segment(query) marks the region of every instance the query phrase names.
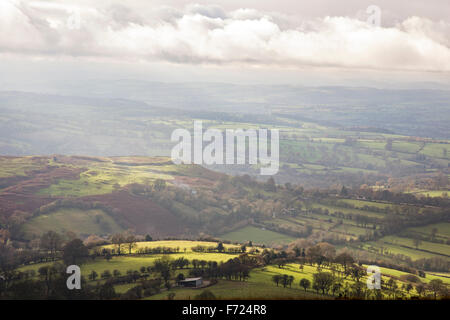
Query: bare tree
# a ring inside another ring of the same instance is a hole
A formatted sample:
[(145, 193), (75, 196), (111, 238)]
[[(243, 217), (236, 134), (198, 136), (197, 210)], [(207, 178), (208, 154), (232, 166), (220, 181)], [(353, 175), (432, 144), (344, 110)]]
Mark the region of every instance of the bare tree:
[(130, 255), (132, 253), (132, 249), (137, 247), (136, 239), (135, 235), (131, 234), (125, 237), (127, 238), (125, 240), (127, 249), (128, 249)]
[(119, 255), (121, 254), (121, 250), (122, 246), (125, 242), (125, 238), (123, 234), (119, 233), (112, 236), (111, 241), (115, 246), (117, 254)]
[(62, 236), (57, 233), (53, 231), (48, 231), (41, 236), (40, 243), (40, 248), (44, 250), (50, 251), (50, 254), (52, 258), (52, 260), (54, 260), (57, 252), (61, 250), (63, 241)]
[(417, 237), (413, 239), (413, 243), (417, 251), (418, 248), (422, 243), (421, 239), (418, 237)]

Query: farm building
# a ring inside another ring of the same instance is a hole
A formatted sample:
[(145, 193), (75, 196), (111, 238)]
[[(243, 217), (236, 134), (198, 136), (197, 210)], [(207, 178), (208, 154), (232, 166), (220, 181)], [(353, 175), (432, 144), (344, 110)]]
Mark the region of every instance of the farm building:
[(198, 287), (202, 286), (203, 282), (202, 277), (199, 277), (195, 278), (187, 278), (184, 280), (177, 281), (180, 286), (187, 287)]

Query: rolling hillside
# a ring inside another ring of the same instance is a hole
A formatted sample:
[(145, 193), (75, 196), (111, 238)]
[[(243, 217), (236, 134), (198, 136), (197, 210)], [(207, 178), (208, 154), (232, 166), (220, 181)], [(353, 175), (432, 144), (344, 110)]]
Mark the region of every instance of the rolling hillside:
[(167, 157), (92, 157), (55, 155), (35, 157), (1, 157), (0, 198), (0, 227), (10, 233), (8, 238), (28, 246), (46, 232), (72, 233), (84, 239), (92, 235), (108, 239), (115, 233), (130, 230), (141, 236), (150, 235), (155, 239), (173, 238), (196, 239), (200, 236), (218, 238), (239, 243), (251, 242), (272, 247), (281, 247), (299, 241), (310, 244), (324, 241), (351, 251), (363, 261), (381, 260), (406, 266), (445, 272), (450, 259), (450, 251), (448, 198), (417, 197), (409, 193), (393, 193), (368, 187), (366, 189), (309, 191), (297, 186), (272, 184), (268, 181), (259, 183), (247, 176), (230, 177), (195, 165), (174, 166)]

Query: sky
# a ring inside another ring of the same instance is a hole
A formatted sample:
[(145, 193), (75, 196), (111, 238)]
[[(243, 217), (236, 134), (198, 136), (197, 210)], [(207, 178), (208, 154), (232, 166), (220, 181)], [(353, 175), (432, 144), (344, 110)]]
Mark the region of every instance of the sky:
[(0, 86), (4, 89), (41, 89), (60, 82), (74, 83), (88, 79), (116, 79), (131, 78), (155, 81), (180, 82), (194, 81), (200, 82), (263, 83), (275, 84), (392, 86), (400, 84), (425, 83), (438, 83), (446, 87), (450, 82), (450, 0), (375, 1), (355, 0), (340, 1), (330, 0), (303, 1), (293, 0), (227, 0), (205, 1), (165, 0), (91, 1), (81, 0), (43, 1), (0, 0)]

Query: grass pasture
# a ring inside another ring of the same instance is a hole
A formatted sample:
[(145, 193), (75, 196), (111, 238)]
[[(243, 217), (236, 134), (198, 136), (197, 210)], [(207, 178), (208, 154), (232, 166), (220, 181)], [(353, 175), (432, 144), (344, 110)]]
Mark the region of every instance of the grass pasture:
[[(450, 258), (450, 246), (445, 244), (429, 242), (430, 241), (421, 241), (418, 247), (419, 250), (425, 250), (429, 252), (444, 255)], [(380, 239), (386, 243), (392, 243), (396, 245), (404, 246), (410, 248), (415, 249), (415, 247), (413, 239), (401, 237), (393, 236), (387, 236)]]
[(287, 243), (292, 242), (295, 238), (275, 232), (268, 230), (252, 226), (248, 226), (222, 235), (219, 237), (226, 240), (234, 241), (242, 243), (249, 241), (251, 241), (255, 244), (261, 244), (270, 245), (276, 243)]
[(367, 249), (370, 247), (376, 248), (379, 254), (382, 250), (384, 255), (401, 255), (409, 257), (413, 260), (424, 258), (443, 258), (443, 256), (439, 254), (417, 250), (411, 246), (411, 248), (402, 246), (403, 245), (382, 242), (381, 240), (377, 242), (368, 242), (364, 243), (363, 248)]
[(320, 208), (323, 210), (327, 210), (331, 213), (337, 212), (341, 212), (345, 214), (353, 214), (364, 215), (370, 217), (372, 217), (381, 218), (385, 216), (381, 213), (376, 212), (368, 211), (352, 208), (347, 208), (335, 206), (327, 205), (316, 203), (312, 204), (313, 209), (314, 208)]
[(164, 164), (163, 160), (168, 158), (163, 158), (154, 164), (148, 163), (139, 163), (126, 162), (133, 160), (128, 158), (120, 158), (112, 162), (100, 163), (91, 165), (89, 170), (81, 173), (79, 180), (60, 180), (48, 187), (39, 191), (39, 195), (74, 197), (105, 194), (113, 192), (116, 188), (125, 186), (134, 183), (148, 184), (157, 179), (161, 179), (169, 181), (174, 177), (167, 172), (176, 170), (174, 166), (169, 164)]
[[(254, 279), (250, 278), (249, 281), (244, 282), (236, 281), (231, 281), (221, 280), (216, 284), (206, 289), (212, 292), (217, 299), (234, 299), (239, 300), (243, 299), (252, 300), (283, 299), (290, 300), (321, 299), (325, 299), (327, 298), (310, 292), (304, 292), (299, 286), (291, 288), (276, 287), (273, 283), (271, 284), (261, 283)], [(175, 288), (168, 291), (164, 291), (160, 293), (146, 298), (149, 300), (166, 300), (169, 293), (175, 293), (174, 299), (179, 300), (190, 300), (195, 298), (195, 296), (201, 293), (204, 289), (187, 288), (181, 289)]]
[(450, 191), (448, 190), (427, 190), (423, 191), (419, 191), (411, 192), (414, 194), (418, 196), (431, 197), (447, 197), (450, 195)]
[(387, 207), (392, 207), (392, 205), (387, 203), (383, 203), (372, 201), (361, 200), (349, 199), (343, 199), (338, 202), (340, 202), (347, 203), (352, 205), (356, 208), (361, 209), (365, 207), (365, 206), (370, 207), (374, 207), (378, 208), (383, 209)]
[(24, 224), (23, 231), (28, 235), (39, 235), (48, 231), (55, 231), (61, 233), (67, 231), (71, 231), (79, 235), (102, 234), (108, 234), (121, 232), (122, 228), (117, 224), (113, 218), (103, 211), (98, 209), (88, 210), (84, 210), (73, 208), (63, 208), (46, 214), (42, 214), (33, 218)]
[(432, 157), (447, 159), (450, 159), (450, 144), (429, 143), (427, 143), (421, 151), (420, 153)]
[(440, 223), (436, 224), (433, 224), (425, 226), (417, 227), (413, 227), (406, 230), (416, 232), (427, 236), (431, 236), (432, 231), (435, 227), (437, 230), (436, 236), (446, 238), (450, 238), (450, 223)]
[[(180, 254), (182, 253), (197, 254), (194, 252), (192, 252), (192, 248), (197, 246), (216, 247), (217, 243), (216, 242), (200, 241), (178, 240), (161, 240), (159, 241), (151, 241), (137, 242), (136, 247), (132, 249), (132, 253), (136, 253), (136, 251), (142, 248), (150, 248), (165, 247), (175, 249), (179, 249)], [(224, 243), (224, 248), (237, 248), (241, 246), (232, 244), (228, 244)], [(105, 248), (111, 248), (115, 247), (112, 245), (106, 245)]]
[[(115, 257), (109, 261), (103, 259), (99, 259), (95, 261), (86, 263), (81, 267), (82, 273), (86, 277), (94, 270), (99, 274), (106, 270), (119, 270), (124, 275), (129, 270), (139, 270), (142, 266), (147, 267), (152, 265), (154, 261), (163, 257), (163, 254), (156, 254), (152, 255), (132, 256), (123, 255), (125, 256)], [(171, 259), (175, 259), (183, 257), (189, 260), (195, 259), (220, 262), (224, 262), (238, 256), (238, 255), (218, 253), (194, 253), (183, 253), (167, 254)]]

